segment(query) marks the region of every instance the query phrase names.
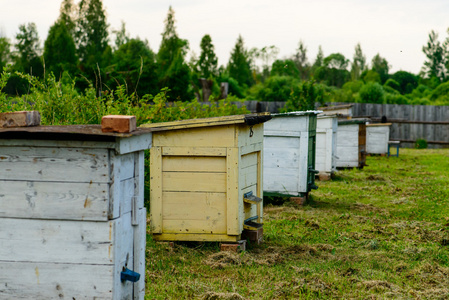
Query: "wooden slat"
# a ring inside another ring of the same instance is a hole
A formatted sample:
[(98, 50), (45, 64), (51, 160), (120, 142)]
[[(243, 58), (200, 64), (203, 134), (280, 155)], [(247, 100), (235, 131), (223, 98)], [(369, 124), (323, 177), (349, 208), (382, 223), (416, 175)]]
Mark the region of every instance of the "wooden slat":
[(134, 169), (135, 165), (134, 161), (135, 157), (135, 153), (128, 153), (130, 154), (120, 155), (121, 162), (120, 179), (121, 181), (124, 180), (135, 177), (134, 176)]
[(65, 264), (57, 263), (23, 262), (12, 262), (0, 261), (0, 281), (3, 285), (0, 289), (0, 299), (104, 299), (112, 299), (113, 295), (113, 283), (114, 269), (112, 265)]
[(162, 163), (164, 171), (169, 171), (192, 172), (217, 172), (222, 173), (226, 172), (226, 157), (191, 157), (167, 156), (163, 158)]
[(184, 219), (180, 220), (165, 220), (164, 218), (163, 223), (164, 233), (177, 233), (200, 234), (205, 234), (203, 233), (212, 234), (226, 234), (226, 226), (225, 222), (216, 222), (213, 220), (188, 220)]
[(0, 217), (49, 219), (107, 221), (109, 204), (108, 197), (108, 185), (104, 183), (78, 183), (18, 181), (0, 181)]
[(299, 137), (301, 136), (301, 132), (297, 131), (279, 131), (269, 130), (265, 130), (264, 132), (264, 136), (267, 137)]
[(246, 168), (250, 166), (254, 166), (257, 165), (258, 161), (257, 162), (258, 154), (257, 152), (256, 152), (245, 155), (242, 155), (241, 157), (240, 168)]
[(225, 227), (226, 217), (226, 193), (202, 193), (194, 192), (190, 193), (180, 192), (163, 192), (163, 220), (188, 220), (212, 220), (213, 222), (222, 223)]
[(210, 147), (163, 147), (162, 150), (162, 155), (165, 156), (226, 156), (226, 148), (220, 147), (222, 148)]
[(141, 208), (138, 212), (138, 226), (134, 230), (134, 243), (133, 247), (134, 255), (133, 254), (134, 259), (133, 270), (141, 275), (140, 280), (133, 284), (134, 294), (134, 300), (144, 300), (145, 291), (146, 271), (145, 273), (146, 259), (145, 261), (146, 253), (146, 228), (147, 230), (146, 221), (146, 208)]
[(298, 149), (301, 140), (300, 138), (286, 137), (265, 137), (264, 140), (264, 148), (294, 148)]
[(266, 192), (295, 195), (298, 193), (298, 187), (299, 175), (297, 169), (285, 169), (281, 172), (277, 172), (278, 170), (264, 166), (264, 183), (263, 187), (265, 192)]
[[(263, 143), (264, 124), (256, 124), (258, 125), (250, 126), (244, 125), (240, 125), (237, 127), (238, 131), (238, 145), (241, 149), (249, 146), (258, 144)], [(247, 153), (249, 152), (243, 152), (243, 155)], [(251, 137), (251, 133), (252, 131), (252, 135)], [(252, 152), (254, 151), (249, 151)]]
[(238, 148), (227, 148), (227, 157), (226, 188), (226, 198), (227, 206), (226, 210), (227, 222), (227, 235), (240, 235), (242, 230), (242, 224), (243, 220), (241, 220), (240, 213), (243, 209), (243, 202), (239, 196), (239, 168), (240, 158)]
[(147, 150), (152, 147), (152, 133), (145, 133), (147, 134), (135, 135), (130, 137), (126, 137), (122, 138), (118, 137), (116, 139), (115, 149), (118, 154), (125, 154), (138, 151)]
[(214, 147), (216, 148), (234, 146), (234, 134), (233, 125), (227, 125), (223, 126), (219, 126), (208, 128), (209, 127), (201, 128), (197, 128), (178, 130), (167, 131), (154, 133), (153, 138), (153, 146), (165, 146), (172, 147), (176, 144), (176, 147)]
[(150, 149), (150, 223), (150, 228), (153, 233), (162, 233), (162, 162), (161, 147), (154, 147)]
[(292, 169), (298, 169), (300, 153), (298, 148), (279, 148), (266, 147), (264, 150), (264, 167), (267, 168)]
[[(239, 185), (240, 189), (246, 188), (246, 187), (257, 184), (258, 174), (258, 168), (256, 164), (252, 166), (246, 168), (242, 168), (239, 175)], [(253, 191), (255, 195), (256, 193), (257, 195), (257, 191)]]
[(245, 115), (234, 115), (230, 116), (224, 116), (208, 118), (191, 119), (185, 120), (176, 121), (159, 123), (145, 124), (141, 125), (141, 127), (159, 129), (164, 129), (168, 130), (189, 128), (194, 127), (207, 127), (220, 125), (233, 124), (245, 123)]
[(181, 191), (204, 192), (223, 192), (226, 188), (226, 173), (209, 173), (187, 172), (163, 172), (162, 177), (162, 187), (163, 191)]
[(252, 144), (245, 146), (241, 146), (240, 149), (240, 153), (241, 155), (245, 155), (251, 153), (261, 151), (263, 148), (263, 142), (260, 143)]
[(0, 180), (19, 180), (42, 181), (69, 182), (91, 182), (105, 183), (109, 182), (108, 150), (104, 149), (68, 148), (48, 148), (26, 147), (2, 147), (0, 155)]
[(169, 233), (165, 234), (159, 234), (153, 235), (153, 240), (166, 241), (196, 241), (196, 242), (200, 241), (221, 242), (236, 242), (240, 240), (240, 235), (234, 235), (220, 234), (212, 233), (214, 234), (206, 233), (195, 234), (181, 233), (175, 233), (173, 234)]

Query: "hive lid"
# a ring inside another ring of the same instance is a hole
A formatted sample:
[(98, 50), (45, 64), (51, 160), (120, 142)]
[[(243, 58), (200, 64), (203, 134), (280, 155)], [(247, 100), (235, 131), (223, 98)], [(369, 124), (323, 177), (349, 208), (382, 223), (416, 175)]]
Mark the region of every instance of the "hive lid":
[(57, 140), (73, 140), (96, 141), (114, 141), (118, 137), (123, 138), (150, 133), (153, 131), (148, 128), (137, 128), (136, 130), (129, 133), (110, 133), (102, 132), (101, 125), (59, 125), (57, 126), (39, 126), (27, 127), (5, 128), (0, 128), (0, 139), (34, 139)]
[(257, 124), (264, 123), (272, 118), (269, 113), (256, 113), (258, 114), (237, 115), (206, 118), (193, 119), (174, 121), (170, 122), (156, 123), (145, 124), (141, 125), (141, 128), (150, 128), (154, 131), (163, 130), (168, 130), (181, 129), (201, 127), (216, 126), (226, 125), (233, 124), (245, 124), (251, 126)]
[(273, 117), (291, 117), (300, 116), (313, 115), (317, 115), (323, 112), (319, 110), (309, 110), (307, 111), (295, 111), (291, 112), (283, 113), (272, 114)]
[(371, 124), (367, 124), (367, 126), (371, 126), (375, 127), (376, 126), (390, 126), (393, 124), (391, 123), (369, 123)]

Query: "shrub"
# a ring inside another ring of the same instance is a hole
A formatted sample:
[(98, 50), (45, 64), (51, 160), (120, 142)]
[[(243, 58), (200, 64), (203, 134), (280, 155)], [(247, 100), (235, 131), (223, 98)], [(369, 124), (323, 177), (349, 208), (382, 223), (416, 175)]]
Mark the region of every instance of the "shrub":
[(426, 140), (424, 139), (417, 139), (415, 143), (415, 148), (418, 149), (426, 149), (428, 146), (428, 144)]

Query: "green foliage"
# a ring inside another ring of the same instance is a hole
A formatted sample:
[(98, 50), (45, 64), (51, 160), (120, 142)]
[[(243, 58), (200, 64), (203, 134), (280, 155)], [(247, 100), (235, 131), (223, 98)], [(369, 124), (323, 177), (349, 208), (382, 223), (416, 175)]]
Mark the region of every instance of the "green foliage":
[(359, 80), (362, 72), (366, 69), (366, 57), (363, 53), (361, 49), (360, 43), (356, 45), (352, 63), (351, 66), (351, 74), (352, 80)]
[(113, 90), (122, 85), (125, 86), (128, 94), (134, 93), (137, 96), (142, 96), (148, 94), (155, 95), (159, 90), (157, 87), (158, 83), (158, 79), (156, 75), (156, 68), (155, 55), (146, 42), (144, 42), (139, 39), (130, 39), (123, 44), (113, 53), (112, 64), (107, 69), (108, 73), (107, 82), (108, 87)]
[(335, 86), (340, 88), (349, 80), (350, 74), (347, 68), (349, 61), (342, 54), (338, 53), (334, 53), (324, 58), (323, 62), (323, 66), (317, 68), (315, 71), (314, 77), (319, 81), (324, 83), (328, 85)]
[(373, 70), (365, 70), (362, 74), (361, 76), (363, 81), (366, 83), (371, 82), (375, 82), (380, 83), (382, 82), (381, 77), (379, 73)]
[(75, 44), (72, 36), (64, 21), (57, 21), (50, 27), (47, 39), (44, 44), (44, 51), (43, 55), (46, 69), (50, 73), (52, 72), (57, 77), (61, 76), (64, 71), (74, 74), (76, 73), (76, 69), (77, 61)]
[(210, 35), (206, 34), (202, 39), (200, 45), (201, 51), (200, 56), (198, 62), (198, 67), (200, 74), (201, 78), (209, 79), (218, 75), (218, 59), (216, 56)]
[(304, 44), (303, 41), (300, 41), (296, 50), (296, 52), (293, 56), (292, 59), (299, 73), (299, 75), (302, 80), (306, 80), (310, 77), (311, 67), (308, 61), (307, 56), (307, 49)]
[(157, 67), (158, 65), (159, 88), (169, 87), (171, 97), (177, 100), (190, 100), (193, 96), (189, 89), (190, 79), (191, 81), (190, 69), (188, 65), (185, 61), (185, 57), (188, 49), (188, 40), (180, 39), (177, 34), (175, 24), (174, 11), (170, 5), (165, 25), (164, 31), (162, 34), (162, 39), (159, 50), (156, 57)]
[(314, 110), (316, 104), (322, 105), (324, 102), (324, 89), (321, 85), (317, 84), (312, 80), (310, 80), (294, 86), (290, 96), (283, 109), (282, 112), (299, 111)]
[(378, 73), (380, 77), (380, 83), (383, 84), (388, 80), (389, 76), (389, 72), (390, 66), (386, 59), (381, 57), (378, 53), (373, 57), (372, 61), (372, 65), (371, 70), (372, 70)]
[(422, 50), (426, 56), (427, 60), (425, 61), (423, 66), (422, 71), (425, 76), (429, 78), (437, 78), (440, 82), (444, 82), (447, 76), (447, 72), (446, 65), (448, 61), (448, 50), (446, 45), (442, 45), (438, 40), (438, 34), (432, 30), (429, 35), (429, 39), (426, 45), (422, 47)]
[(385, 99), (385, 93), (382, 87), (379, 83), (375, 82), (369, 82), (363, 86), (360, 90), (359, 94), (360, 98), (361, 103), (374, 103), (383, 104)]
[(417, 76), (405, 71), (398, 71), (391, 76), (392, 79), (399, 83), (399, 92), (404, 95), (404, 94), (408, 94), (412, 92), (418, 85), (418, 78)]
[(430, 95), (430, 100), (435, 101), (440, 100), (443, 98), (448, 96), (449, 94), (449, 82), (445, 82), (445, 83), (440, 84), (437, 88), (432, 91)]
[(428, 146), (428, 144), (426, 140), (424, 139), (417, 139), (415, 143), (415, 148), (418, 149), (426, 149)]
[[(289, 99), (293, 89), (296, 86), (300, 83), (298, 79), (292, 77), (286, 76), (270, 76), (264, 83), (260, 83), (254, 86), (249, 90), (249, 95), (253, 97), (260, 101), (286, 101)], [(251, 91), (257, 91), (252, 93)]]
[(297, 67), (297, 65), (293, 60), (287, 59), (285, 60), (276, 60), (272, 65), (271, 72), (270, 76), (284, 76), (299, 77), (300, 73), (300, 72)]
[(394, 93), (391, 93), (387, 92), (386, 94), (385, 92), (385, 103), (388, 104), (409, 104), (409, 100), (408, 98), (404, 96), (399, 94), (398, 92)]
[(11, 45), (9, 39), (5, 37), (1, 37), (0, 35), (0, 71), (4, 69), (6, 67), (10, 60), (10, 55), (11, 55), (10, 51), (10, 47)]
[(349, 91), (353, 93), (358, 93), (363, 85), (364, 85), (363, 81), (359, 80), (355, 81), (350, 81), (346, 83), (342, 86), (342, 89), (345, 90)]
[(230, 77), (234, 78), (238, 82), (240, 86), (250, 86), (253, 82), (250, 65), (249, 56), (248, 52), (244, 46), (244, 42), (242, 37), (240, 34), (236, 43), (231, 53), (227, 69)]
[(41, 51), (39, 38), (37, 28), (35, 23), (28, 23), (27, 25), (23, 24), (19, 26), (19, 33), (17, 33), (16, 38), (17, 42), (15, 46), (17, 51), (13, 57), (15, 71), (23, 72), (37, 76), (42, 77), (44, 70), (42, 62), (39, 54)]
[(400, 84), (396, 81), (395, 80), (390, 78), (390, 79), (387, 80), (384, 85), (384, 89), (385, 87), (389, 87), (399, 92), (400, 90)]

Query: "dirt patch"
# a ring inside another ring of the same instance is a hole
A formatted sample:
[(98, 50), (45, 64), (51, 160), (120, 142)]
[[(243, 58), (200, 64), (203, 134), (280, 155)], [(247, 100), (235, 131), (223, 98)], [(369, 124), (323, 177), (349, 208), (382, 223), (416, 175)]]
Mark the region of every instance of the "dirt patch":
[(201, 299), (206, 300), (237, 300), (244, 299), (244, 297), (243, 297), (237, 293), (223, 293), (209, 292), (205, 294)]
[(317, 221), (313, 220), (306, 220), (305, 222), (305, 226), (315, 229), (319, 229), (320, 227), (319, 223)]
[(383, 181), (387, 180), (383, 177), (379, 175), (370, 175), (366, 177), (366, 180), (373, 181)]

